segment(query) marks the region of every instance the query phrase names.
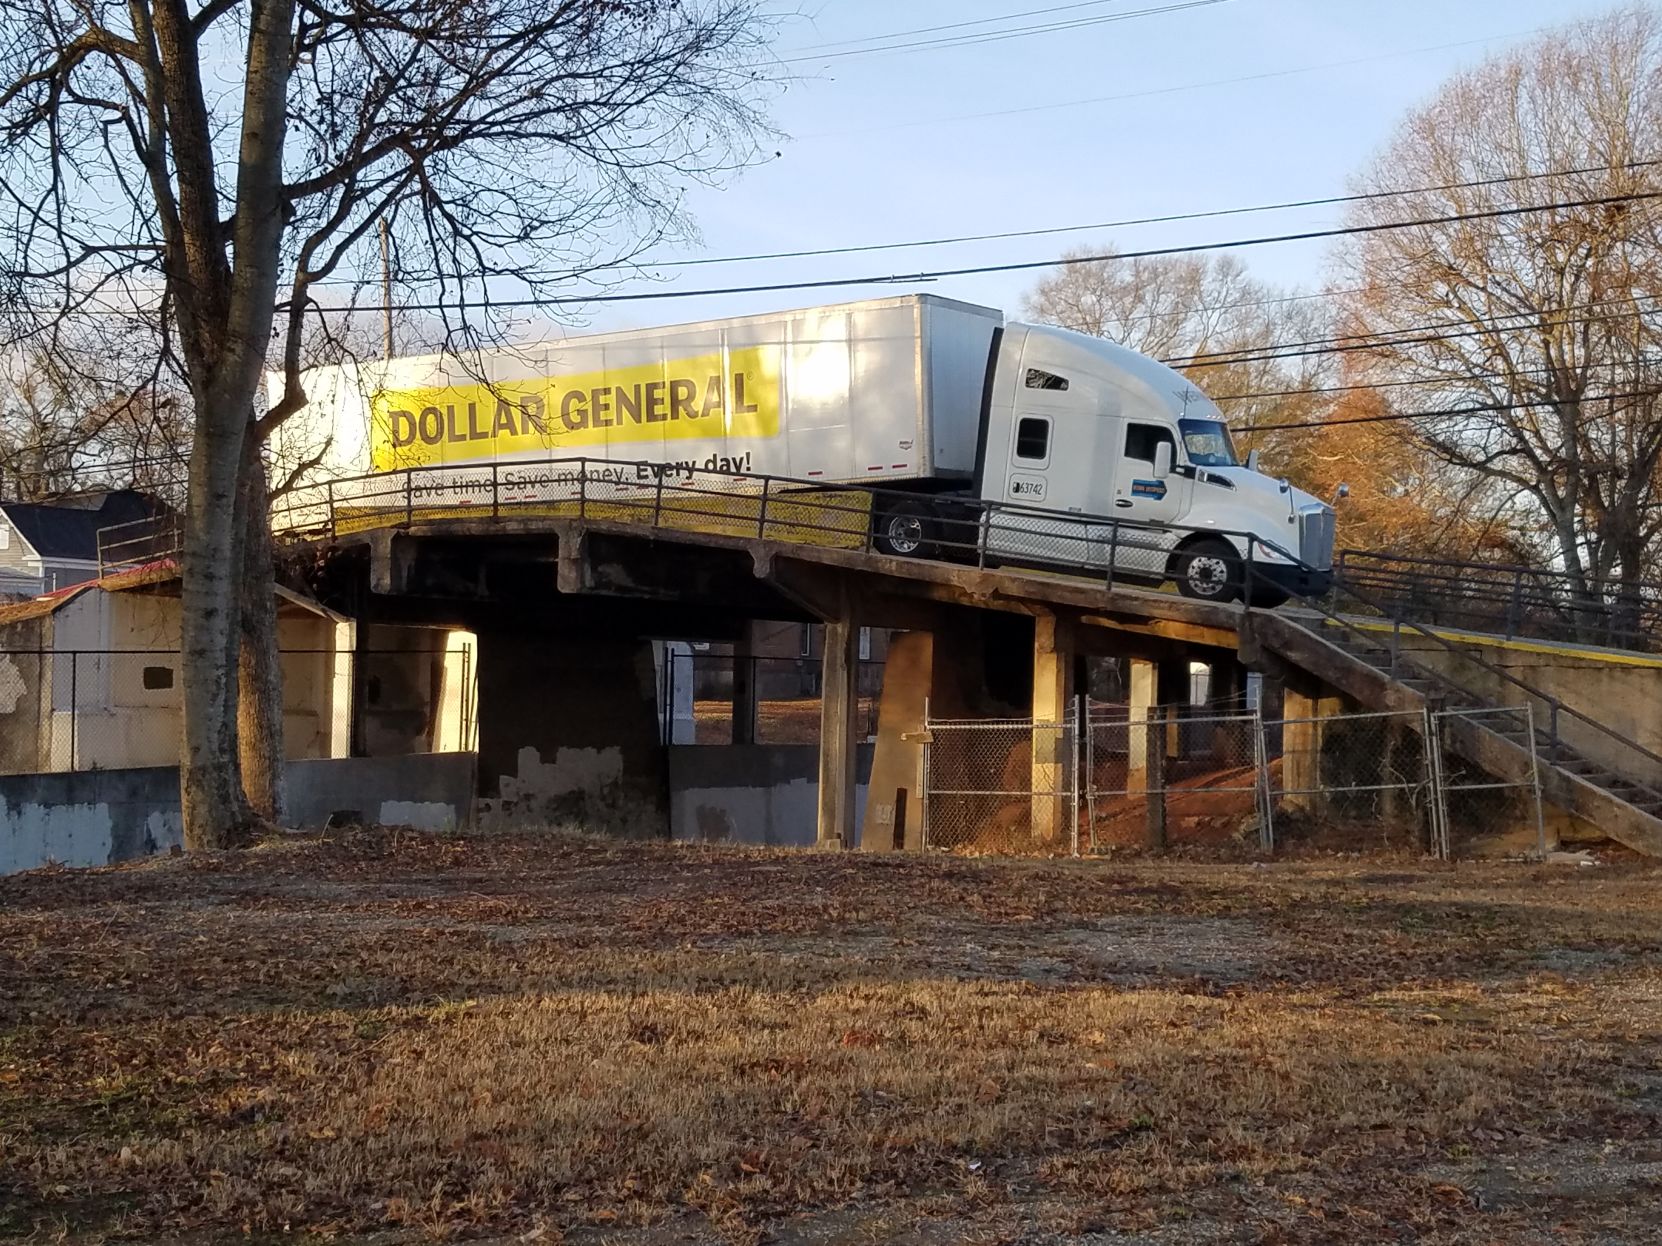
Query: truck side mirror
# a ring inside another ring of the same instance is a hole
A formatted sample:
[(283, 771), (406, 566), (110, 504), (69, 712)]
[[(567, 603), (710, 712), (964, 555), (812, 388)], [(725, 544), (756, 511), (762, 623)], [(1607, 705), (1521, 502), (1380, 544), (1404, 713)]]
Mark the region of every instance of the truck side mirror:
[(1258, 449), (1254, 449), (1249, 452), (1246, 462), (1246, 469), (1253, 472), (1259, 472), (1259, 463), (1260, 453)]
[(1173, 447), (1171, 443), (1166, 441), (1160, 441), (1156, 447), (1154, 463), (1154, 475), (1156, 479), (1166, 479), (1171, 475), (1173, 467)]

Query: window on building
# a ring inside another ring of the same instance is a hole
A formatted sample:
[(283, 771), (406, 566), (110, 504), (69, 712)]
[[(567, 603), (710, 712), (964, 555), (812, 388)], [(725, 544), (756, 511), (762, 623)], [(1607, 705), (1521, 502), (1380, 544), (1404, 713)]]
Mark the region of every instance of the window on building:
[(1153, 464), (1156, 457), (1156, 448), (1162, 441), (1172, 446), (1175, 463), (1175, 440), (1170, 429), (1155, 425), (1132, 423), (1127, 426), (1124, 457)]
[(803, 658), (811, 658), (813, 654), (813, 625), (803, 624), (800, 626), (799, 645), (799, 656)]
[(10, 543), (10, 526), (0, 521), (0, 550), (4, 550), (9, 549)]
[(1033, 368), (1026, 371), (1025, 378), (1025, 388), (1056, 391), (1066, 391), (1069, 387), (1069, 383), (1066, 378), (1042, 369)]
[(1022, 417), (1018, 422), (1017, 428), (1015, 454), (1016, 458), (1033, 462), (1044, 462), (1048, 457), (1051, 422), (1047, 419), (1036, 417)]
[(170, 666), (152, 665), (143, 667), (142, 674), (142, 685), (145, 690), (168, 690), (174, 687), (175, 677), (174, 670)]
[(860, 627), (858, 635), (858, 658), (862, 661), (871, 661), (872, 644), (871, 629), (867, 627)]

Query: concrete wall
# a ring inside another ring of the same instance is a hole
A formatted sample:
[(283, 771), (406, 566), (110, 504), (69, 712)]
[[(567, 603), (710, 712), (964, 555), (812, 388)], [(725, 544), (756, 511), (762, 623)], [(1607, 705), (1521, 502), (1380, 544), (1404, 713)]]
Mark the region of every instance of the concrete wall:
[[(1662, 755), (1662, 660), (1639, 655), (1585, 656), (1517, 643), (1463, 645), (1486, 661), (1658, 755)], [(1543, 700), (1528, 697), (1520, 688), (1422, 638), (1404, 635), (1402, 648), (1413, 653), (1413, 659), (1440, 671), (1460, 685), (1495, 702), (1516, 707), (1532, 700), (1538, 727), (1546, 728), (1551, 710)], [(1619, 773), (1648, 782), (1662, 782), (1662, 768), (1624, 747), (1596, 728), (1563, 714), (1557, 727), (1562, 738), (1581, 753)]]
[(54, 862), (71, 866), (98, 866), (164, 851), (182, 841), (177, 768), (150, 768), (0, 776), (0, 874), (36, 868)]
[[(812, 745), (682, 746), (668, 750), (671, 835), (676, 840), (811, 848), (817, 841), (818, 747)], [(859, 824), (872, 767), (872, 746), (861, 746), (858, 751), (856, 818)]]
[[(54, 863), (82, 867), (100, 866), (162, 852), (182, 842), (178, 776), (176, 767), (141, 768), (0, 776), (0, 875)], [(471, 754), (432, 754), (391, 758), (298, 760), (286, 766), (286, 793), (293, 825), (305, 829), (319, 829), (338, 813), (369, 824), (404, 825), (442, 832), (464, 824), (472, 805), (474, 759)]]
[(409, 826), (428, 831), (452, 831), (466, 825), (473, 802), (475, 756), (470, 753), (436, 753), (377, 758), (313, 759), (289, 763), (285, 770), (285, 797), (291, 823), (303, 829), (321, 828), (332, 819), (369, 825)]
[(564, 826), (601, 833), (646, 837), (661, 836), (666, 820), (668, 788), (658, 710), (658, 684), (652, 642), (631, 637), (483, 630), (479, 634), (478, 706), (480, 826), (503, 830)]

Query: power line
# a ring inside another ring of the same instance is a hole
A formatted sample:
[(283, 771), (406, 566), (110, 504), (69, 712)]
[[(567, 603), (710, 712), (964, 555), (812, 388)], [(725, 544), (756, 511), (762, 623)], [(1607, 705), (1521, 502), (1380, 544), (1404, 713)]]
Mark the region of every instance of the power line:
[(1078, 2), (1020, 11), (985, 18), (842, 40), (836, 40), (784, 50), (788, 54), (794, 54), (909, 37), (971, 27), (995, 24), (1001, 22), (1087, 8), (1100, 8), (1107, 4), (1120, 3), (1122, 0), (1081, 0)]
[(967, 121), (985, 120), (1155, 97), (1221, 86), (1232, 86), (1378, 62), (1384, 60), (1469, 47), (1498, 41), (1524, 38), (1541, 33), (1544, 27), (1508, 34), (1497, 34), (1481, 38), (1393, 51), (1369, 56), (1225, 78), (1215, 79), (1124, 93), (981, 112), (894, 122), (882, 125), (815, 132), (793, 136), (795, 142), (887, 132)]
[[(1552, 375), (1553, 369), (1533, 368), (1504, 373), (1495, 372), (1473, 373), (1459, 378), (1433, 377), (1271, 391), (1264, 391), (1227, 395), (1207, 395), (1216, 403), (1308, 396), (1320, 396), (1433, 385), (1452, 386), (1465, 382), (1507, 381), (1515, 377)], [(1584, 368), (1604, 370), (1631, 366), (1628, 360), (1609, 360), (1598, 363), (1584, 364)]]
[(1336, 335), (1261, 346), (1246, 346), (1217, 351), (1164, 357), (1160, 361), (1172, 365), (1186, 365), (1211, 360), (1236, 361), (1235, 357), (1337, 343), (1346, 343), (1407, 334), (1422, 334), (1445, 328), (1462, 329), (1472, 325), (1474, 321), (1491, 322), (1525, 319), (1540, 316), (1555, 316), (1610, 306), (1624, 306), (1637, 300), (1623, 298), (1598, 300), (1555, 308), (1535, 309), (1433, 322), (1415, 326)]
[[(1252, 349), (1261, 353), (1241, 353), (1228, 357), (1169, 357), (1159, 361), (1180, 369), (1199, 369), (1334, 354), (1350, 353), (1402, 346), (1426, 345), (1498, 332), (1520, 332), (1540, 327), (1561, 327), (1566, 325), (1587, 324), (1657, 313), (1659, 306), (1654, 305), (1614, 314), (1562, 318), (1546, 322), (1542, 325), (1528, 324), (1498, 328), (1492, 324), (1445, 333), (1435, 333), (1431, 330), (1468, 325), (1470, 321), (1437, 322), (1426, 326), (1382, 331), (1376, 334), (1355, 335)], [(1566, 312), (1613, 304), (1609, 302), (1562, 309)], [(1530, 311), (1491, 319), (1514, 319), (1523, 315), (1539, 315)], [(1311, 349), (1293, 349), (1306, 345)]]
[[(1254, 433), (1314, 429), (1334, 426), (1418, 421), (1500, 413), (1554, 406), (1547, 400), (1505, 402), (1419, 412), (1389, 413), (1332, 419), (1243, 426), (1232, 431), (1243, 433)], [(1586, 396), (1580, 401), (1620, 401), (1662, 397), (1662, 389), (1643, 390)]]
[(730, 256), (701, 257), (640, 264), (641, 268), (685, 268), (721, 264), (823, 257), (953, 245), (1206, 220), (1281, 211), (1337, 206), (1424, 194), (1487, 188), (1507, 184), (1619, 171), (1633, 171), (1662, 166), (1662, 158), (1638, 161), (1515, 175), (1430, 186), (1325, 197), (1080, 224), (912, 240)]
[(899, 43), (881, 47), (859, 48), (816, 55), (799, 55), (780, 58), (779, 65), (818, 62), (862, 56), (959, 48), (1090, 27), (1229, 3), (1234, 0), (1182, 0), (1182, 2), (1138, 10), (1014, 28), (1002, 31), (992, 31)]
[[(948, 278), (1016, 272), (1100, 262), (1209, 253), (1267, 245), (1320, 240), (1482, 220), (1500, 219), (1540, 213), (1662, 199), (1662, 191), (1646, 191), (1413, 219), (1126, 252), (1089, 254), (1040, 260), (868, 276), (646, 292), (469, 300), (451, 302), (405, 302), (392, 309), (410, 311), (518, 310), (577, 305), (632, 302), (929, 282)], [(315, 306), (319, 314), (360, 314), (386, 310), (380, 303), (338, 307)]]

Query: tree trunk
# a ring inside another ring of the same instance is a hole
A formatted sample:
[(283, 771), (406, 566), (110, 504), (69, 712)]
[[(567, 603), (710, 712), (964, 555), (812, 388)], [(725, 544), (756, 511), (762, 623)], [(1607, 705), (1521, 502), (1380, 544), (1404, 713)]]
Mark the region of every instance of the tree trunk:
[(278, 633), (267, 477), (258, 444), (250, 438), (245, 447), (242, 492), (244, 545), (241, 563), (238, 739), (242, 782), (250, 812), (257, 820), (280, 825), (283, 818), (283, 689)]
[(246, 423), (246, 404), (237, 404), (235, 419), (225, 419), (212, 394), (197, 397), (197, 418), (190, 469), (189, 493), (183, 538), (181, 643), (184, 732), (181, 771), (181, 796), (184, 842), (188, 851), (218, 850), (240, 842), (248, 826), (240, 780), (236, 722), (237, 685), (234, 678), (240, 649), (239, 590), (241, 575), (242, 525), (238, 481)]

